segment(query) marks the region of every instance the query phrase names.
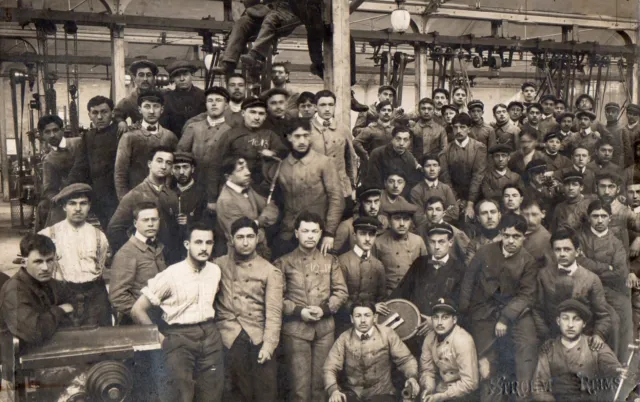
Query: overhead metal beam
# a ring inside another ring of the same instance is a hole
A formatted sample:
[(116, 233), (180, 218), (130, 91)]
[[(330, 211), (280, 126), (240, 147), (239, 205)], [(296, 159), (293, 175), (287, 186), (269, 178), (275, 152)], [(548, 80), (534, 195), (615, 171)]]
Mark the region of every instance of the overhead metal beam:
[[(496, 79), (532, 79), (534, 74), (530, 72), (514, 71), (506, 68), (498, 71), (480, 70), (475, 70), (471, 69), (467, 70), (469, 77)], [(107, 66), (111, 64), (111, 57), (97, 56), (71, 56), (65, 56), (65, 61), (73, 64), (94, 66), (99, 65)], [(34, 63), (43, 62), (45, 58), (41, 55), (29, 54), (16, 55), (0, 54), (0, 62), (22, 63), (29, 62)], [(309, 64), (289, 64), (289, 68), (291, 72), (309, 73)], [(380, 67), (358, 67), (357, 72), (361, 74), (379, 75)], [(149, 59), (161, 67), (165, 67), (173, 60), (159, 59)], [(416, 70), (412, 68), (407, 68), (404, 76), (413, 76)], [(577, 73), (576, 80), (588, 79), (583, 74)], [(124, 62), (128, 65), (137, 59), (128, 57)], [(619, 78), (612, 74), (609, 78), (610, 81), (615, 81)], [(436, 75), (440, 74), (440, 70), (436, 68)], [(49, 61), (49, 65), (53, 64)]]
[[(616, 18), (611, 16), (576, 14), (535, 11), (528, 10), (524, 12), (520, 10), (485, 7), (477, 8), (461, 4), (446, 3), (441, 5), (434, 11), (428, 13), (429, 18), (437, 17), (478, 20), (495, 21), (506, 21), (519, 24), (531, 24), (557, 26), (577, 26), (582, 28), (586, 28), (610, 30), (624, 30), (635, 31), (639, 25), (637, 19), (623, 18)], [(359, 7), (361, 11), (365, 11), (368, 2)]]

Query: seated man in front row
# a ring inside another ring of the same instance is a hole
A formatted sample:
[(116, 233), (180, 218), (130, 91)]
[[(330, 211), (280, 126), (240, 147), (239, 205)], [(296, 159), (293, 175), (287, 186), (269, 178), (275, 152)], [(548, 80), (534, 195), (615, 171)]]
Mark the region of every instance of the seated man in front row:
[[(330, 397), (329, 402), (394, 402), (398, 400), (396, 391), (391, 380), (392, 363), (406, 377), (405, 388), (410, 388), (412, 401), (419, 393), (419, 386), (417, 381), (418, 367), (417, 362), (408, 349), (393, 329), (375, 324), (376, 320), (376, 308), (372, 301), (363, 302), (358, 300), (351, 305), (351, 320), (353, 328), (341, 334), (335, 342), (328, 355), (324, 365), (324, 375), (325, 389)], [(342, 370), (345, 384), (338, 384), (338, 378)]]
[(457, 307), (453, 299), (441, 298), (431, 308), (432, 315), (431, 319), (433, 331), (429, 332), (424, 341), (420, 361), (420, 384), (422, 388), (422, 401), (427, 402), (453, 401), (460, 402), (478, 400), (475, 392), (479, 385), (479, 375), (477, 355), (474, 341), (470, 334), (457, 324)]
[(57, 330), (60, 326), (72, 324), (67, 315), (73, 311), (72, 305), (68, 303), (62, 303), (60, 299), (61, 293), (57, 282), (51, 281), (56, 263), (56, 247), (52, 240), (46, 236), (29, 234), (20, 241), (20, 252), (24, 262), (23, 266), (6, 284), (0, 292), (0, 334), (2, 342), (3, 389), (5, 380), (13, 381), (14, 365), (14, 353), (12, 353), (12, 337), (18, 337), (20, 341), (21, 353), (30, 346), (37, 346), (48, 340)]
[(540, 349), (537, 366), (534, 377), (533, 400), (542, 402), (567, 401), (597, 401), (612, 400), (611, 389), (604, 389), (591, 384), (600, 384), (599, 380), (606, 383), (615, 381), (619, 374), (617, 370), (621, 366), (612, 350), (605, 343), (602, 348), (595, 350), (590, 346), (593, 342), (591, 336), (583, 335), (583, 331), (591, 316), (591, 312), (586, 305), (575, 299), (567, 299), (558, 305), (556, 321), (560, 329), (561, 335), (546, 342)]

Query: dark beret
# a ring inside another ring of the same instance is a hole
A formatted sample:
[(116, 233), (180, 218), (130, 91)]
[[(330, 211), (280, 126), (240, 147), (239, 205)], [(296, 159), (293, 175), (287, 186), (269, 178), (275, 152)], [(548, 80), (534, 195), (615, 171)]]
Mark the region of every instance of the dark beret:
[(65, 187), (57, 194), (51, 199), (55, 203), (61, 203), (68, 199), (72, 198), (72, 196), (77, 196), (85, 194), (90, 197), (92, 192), (92, 188), (90, 185), (83, 183), (75, 183), (69, 185)]
[(169, 64), (166, 69), (171, 79), (175, 74), (184, 71), (188, 71), (194, 74), (199, 69), (194, 62), (185, 60), (176, 60)]
[(211, 87), (205, 91), (205, 99), (208, 95), (212, 94), (216, 94), (221, 96), (225, 98), (227, 102), (230, 100), (230, 95), (227, 89), (223, 87), (217, 86), (213, 86)]
[(627, 107), (627, 112), (630, 112), (636, 114), (640, 114), (640, 106), (636, 104), (629, 104)]
[(142, 90), (139, 95), (137, 101), (138, 106), (141, 106), (144, 101), (149, 101), (159, 103), (164, 106), (164, 96), (162, 92), (154, 88), (155, 89)]
[(140, 59), (135, 61), (130, 65), (129, 70), (133, 76), (137, 74), (137, 70), (141, 68), (150, 68), (152, 72), (152, 73), (155, 77), (157, 75), (159, 70), (156, 64), (149, 60), (144, 59)]
[(557, 99), (554, 95), (548, 94), (546, 94), (540, 98), (539, 103), (543, 103), (544, 101), (551, 100), (554, 102), (558, 101), (557, 100)]
[(575, 299), (567, 299), (562, 302), (558, 305), (557, 310), (558, 314), (568, 311), (575, 311), (585, 322), (589, 322), (592, 316), (590, 309), (586, 305), (579, 301)]
[(557, 131), (553, 131), (548, 133), (544, 136), (544, 140), (543, 141), (545, 142), (549, 140), (554, 138), (558, 138), (559, 140), (559, 134)]
[(247, 108), (260, 107), (267, 109), (266, 108), (266, 104), (262, 99), (258, 98), (247, 98), (242, 102), (241, 107), (242, 110), (246, 110)]
[(362, 216), (354, 220), (353, 225), (353, 229), (361, 229), (375, 231), (377, 232), (381, 227), (381, 223), (377, 218), (368, 216)]
[(443, 113), (448, 109), (454, 111), (455, 113), (459, 113), (459, 112), (458, 108), (454, 105), (448, 104), (444, 105), (443, 105), (441, 109), (441, 113)]
[(174, 153), (174, 164), (181, 163), (190, 163), (190, 164), (195, 166), (196, 162), (192, 153), (188, 152), (181, 151), (177, 151), (175, 152)]
[(513, 152), (513, 151), (512, 147), (507, 144), (496, 144), (492, 146), (488, 149), (489, 154), (499, 153), (497, 152), (507, 153), (509, 154)]

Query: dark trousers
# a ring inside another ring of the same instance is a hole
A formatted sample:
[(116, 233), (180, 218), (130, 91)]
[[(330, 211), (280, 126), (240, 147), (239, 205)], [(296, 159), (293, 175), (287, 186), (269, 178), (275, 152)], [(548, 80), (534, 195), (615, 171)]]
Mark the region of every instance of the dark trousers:
[(291, 390), (289, 400), (297, 402), (310, 402), (323, 401), (328, 399), (325, 393), (323, 385), (323, 373), (322, 369), (330, 350), (334, 342), (334, 333), (331, 332), (327, 334), (310, 341), (284, 334), (281, 337), (285, 356), (285, 360), (288, 370), (288, 378)]
[[(118, 206), (119, 202), (115, 194), (115, 189), (113, 194), (101, 194), (92, 200), (92, 211), (94, 212), (100, 223), (102, 230), (106, 232), (110, 221), (116, 210)], [(99, 194), (94, 190), (95, 194)]]
[[(325, 24), (322, 18), (323, 14), (323, 0), (289, 0), (291, 10), (302, 22), (305, 26), (307, 33), (307, 41), (309, 54), (312, 64), (321, 71), (324, 64), (323, 55), (323, 42), (325, 38), (330, 37), (331, 33), (329, 26)], [(350, 51), (351, 83), (353, 86), (356, 82), (356, 62), (355, 41), (350, 36)]]
[(607, 287), (605, 287), (605, 296), (608, 303), (619, 317), (617, 325), (613, 327), (617, 329), (616, 338), (616, 349), (615, 349), (619, 362), (626, 362), (629, 351), (628, 345), (633, 342), (633, 316), (630, 295), (630, 290), (625, 294)]
[[(504, 374), (508, 379), (514, 375), (519, 384), (530, 384), (537, 365), (538, 343), (535, 326), (531, 314), (527, 313), (516, 322), (508, 324), (508, 331), (506, 335), (496, 341), (490, 349), (477, 359), (485, 358), (489, 361), (491, 372), (490, 377), (495, 378)], [(476, 347), (479, 353), (483, 352), (493, 340), (495, 336), (496, 319), (490, 318), (481, 320), (472, 320), (471, 325), (473, 338), (477, 341)], [(490, 381), (482, 381), (481, 386), (481, 401), (492, 402), (500, 401), (500, 397), (491, 392)], [(517, 399), (526, 400), (528, 396), (523, 394)], [(509, 372), (508, 366), (513, 366), (513, 372)]]
[[(222, 60), (236, 64), (251, 36), (258, 35), (253, 44), (252, 50), (256, 52), (263, 57), (268, 57), (271, 53), (271, 47), (276, 36), (286, 36), (298, 26), (300, 21), (290, 12), (287, 2), (283, 1), (276, 1), (270, 5), (271, 11), (263, 18), (256, 18), (251, 16), (245, 12), (235, 23), (228, 39), (226, 48)], [(285, 32), (279, 32), (279, 28), (285, 28)]]
[(164, 351), (171, 379), (169, 383), (172, 402), (221, 402), (224, 389), (224, 365), (223, 348), (220, 335), (214, 322), (210, 320), (199, 324), (164, 326), (161, 330), (165, 337), (162, 343), (162, 350)]
[(91, 282), (79, 283), (65, 282), (64, 287), (67, 293), (65, 299), (74, 306), (74, 310), (71, 316), (74, 327), (85, 326), (112, 326), (112, 313), (104, 280), (101, 278)]
[(233, 402), (275, 402), (277, 398), (277, 363), (274, 357), (262, 364), (258, 364), (258, 355), (262, 345), (253, 345), (248, 334), (243, 329), (236, 339), (230, 349), (225, 349), (226, 385), (224, 401)]

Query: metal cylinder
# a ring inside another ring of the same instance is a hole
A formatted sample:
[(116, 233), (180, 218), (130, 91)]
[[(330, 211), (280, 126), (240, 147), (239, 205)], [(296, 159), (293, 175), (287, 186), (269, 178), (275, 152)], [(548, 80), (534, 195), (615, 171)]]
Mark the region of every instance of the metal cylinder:
[(104, 361), (94, 364), (87, 374), (86, 389), (90, 396), (96, 401), (111, 402), (120, 402), (125, 400), (129, 395), (132, 389), (132, 374), (126, 365), (120, 362), (114, 361)]

